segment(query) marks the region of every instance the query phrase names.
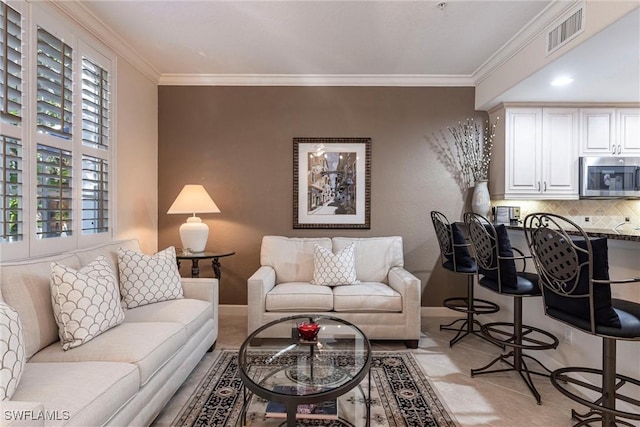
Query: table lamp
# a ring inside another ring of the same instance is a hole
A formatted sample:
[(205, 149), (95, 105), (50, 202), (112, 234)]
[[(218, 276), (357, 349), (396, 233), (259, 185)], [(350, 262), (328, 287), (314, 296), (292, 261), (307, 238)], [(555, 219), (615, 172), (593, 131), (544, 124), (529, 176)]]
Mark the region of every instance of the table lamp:
[(204, 213), (220, 213), (219, 209), (202, 185), (193, 185), (187, 184), (181, 191), (167, 212), (169, 214), (192, 214), (193, 216), (187, 218), (187, 221), (180, 226), (179, 231), (183, 249), (192, 252), (203, 252), (208, 240), (209, 228), (207, 224), (202, 222), (195, 214)]

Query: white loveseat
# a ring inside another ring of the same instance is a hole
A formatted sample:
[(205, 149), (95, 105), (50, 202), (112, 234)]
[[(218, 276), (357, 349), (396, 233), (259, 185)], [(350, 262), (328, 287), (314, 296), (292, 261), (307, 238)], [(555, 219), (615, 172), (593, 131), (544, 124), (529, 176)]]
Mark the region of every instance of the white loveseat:
[(58, 335), (58, 327), (53, 314), (49, 284), (52, 261), (78, 270), (103, 254), (112, 262), (117, 276), (117, 250), (121, 247), (132, 250), (140, 250), (137, 240), (126, 240), (57, 256), (1, 265), (0, 295), (5, 302), (19, 313), (24, 332), (26, 364), (11, 400), (2, 401), (2, 425), (137, 426), (149, 425), (205, 354), (215, 343), (218, 333), (218, 283), (216, 279), (181, 279), (183, 298), (149, 304), (126, 310), (124, 321), (80, 346), (63, 351)]
[[(341, 318), (358, 326), (372, 340), (405, 340), (407, 347), (416, 348), (420, 335), (420, 297), (421, 285), (419, 279), (404, 269), (403, 248), (402, 238), (398, 236), (362, 238), (291, 238), (279, 236), (264, 236), (262, 242), (260, 260), (261, 266), (248, 280), (248, 333), (275, 319), (294, 314), (323, 314)], [(314, 272), (314, 245), (317, 244), (337, 253), (353, 243), (355, 247), (355, 265), (357, 278), (361, 283), (333, 287), (311, 284)], [(281, 330), (273, 329), (277, 337), (286, 337), (291, 332), (286, 327)]]

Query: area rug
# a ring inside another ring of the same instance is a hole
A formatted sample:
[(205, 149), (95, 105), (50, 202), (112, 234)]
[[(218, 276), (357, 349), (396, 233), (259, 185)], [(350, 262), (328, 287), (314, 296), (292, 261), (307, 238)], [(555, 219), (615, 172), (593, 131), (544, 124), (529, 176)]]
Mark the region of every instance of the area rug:
[[(425, 376), (412, 354), (408, 352), (373, 352), (371, 368), (371, 426), (445, 427), (458, 425), (452, 419), (438, 398), (433, 387)], [(240, 419), (242, 407), (243, 391), (242, 382), (238, 374), (237, 351), (223, 350), (171, 425), (174, 426), (230, 426), (241, 425)], [(362, 409), (365, 396), (356, 388), (339, 399), (338, 404), (340, 418), (336, 420), (298, 420), (298, 425), (309, 426), (361, 426), (367, 424)], [(247, 426), (281, 426), (285, 420), (265, 417), (267, 401), (254, 395), (247, 412)], [(252, 364), (259, 364), (265, 358), (255, 353)]]

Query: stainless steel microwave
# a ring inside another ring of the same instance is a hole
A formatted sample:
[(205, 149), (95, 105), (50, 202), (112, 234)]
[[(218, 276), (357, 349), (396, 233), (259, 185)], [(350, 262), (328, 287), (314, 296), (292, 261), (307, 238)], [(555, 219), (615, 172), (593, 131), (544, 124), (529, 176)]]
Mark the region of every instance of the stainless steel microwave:
[(580, 198), (640, 198), (640, 157), (581, 157), (579, 167), (580, 174), (579, 181), (579, 192)]

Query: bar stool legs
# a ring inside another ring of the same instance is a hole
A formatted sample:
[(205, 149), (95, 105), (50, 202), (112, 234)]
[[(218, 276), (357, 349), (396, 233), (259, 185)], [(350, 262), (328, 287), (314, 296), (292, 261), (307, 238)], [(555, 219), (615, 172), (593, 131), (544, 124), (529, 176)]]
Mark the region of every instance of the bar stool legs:
[[(475, 319), (475, 315), (496, 313), (501, 308), (496, 304), (487, 300), (477, 299), (474, 298), (474, 275), (468, 275), (467, 282), (467, 297), (459, 297), (449, 298), (444, 301), (443, 305), (448, 308), (462, 313), (466, 313), (466, 318), (457, 319), (450, 323), (445, 325), (440, 325), (440, 330), (449, 330), (457, 332), (453, 339), (448, 343), (451, 347), (465, 337), (469, 335), (475, 335), (490, 342), (495, 343), (487, 338), (481, 331), (482, 326), (480, 322)], [(459, 327), (453, 326), (462, 322)]]
[[(552, 372), (541, 363), (538, 359), (523, 353), (523, 350), (538, 350), (555, 349), (559, 343), (558, 339), (548, 332), (522, 323), (522, 297), (514, 296), (514, 323), (497, 322), (484, 325), (482, 331), (486, 338), (495, 344), (513, 348), (510, 352), (499, 356), (483, 367), (478, 369), (471, 369), (471, 376), (494, 373), (516, 371), (527, 386), (539, 405), (541, 404), (541, 397), (534, 384), (531, 375), (550, 377)], [(527, 366), (525, 359), (530, 359), (543, 368), (544, 372), (534, 371)], [(504, 362), (510, 368), (488, 370), (498, 362)]]

